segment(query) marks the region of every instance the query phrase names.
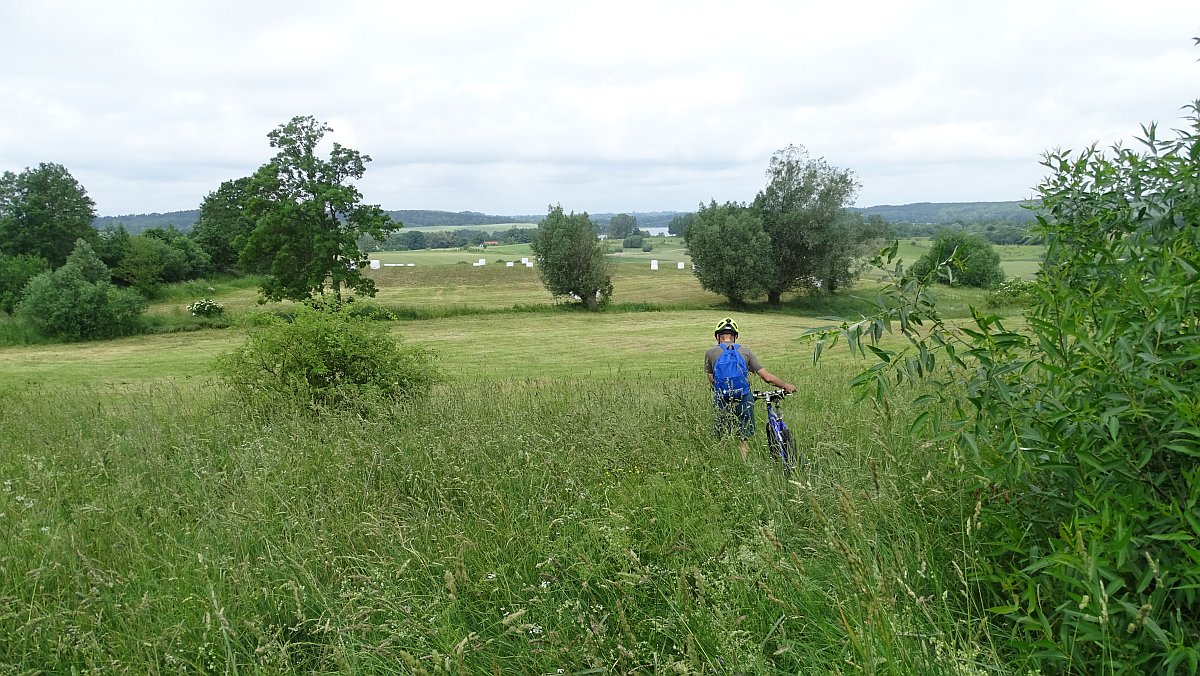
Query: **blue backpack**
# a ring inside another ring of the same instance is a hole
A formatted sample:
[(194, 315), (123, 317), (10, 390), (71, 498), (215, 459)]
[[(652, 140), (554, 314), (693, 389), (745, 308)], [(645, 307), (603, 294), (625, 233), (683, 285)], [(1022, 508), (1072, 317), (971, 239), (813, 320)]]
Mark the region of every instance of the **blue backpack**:
[(746, 361), (739, 351), (740, 344), (735, 344), (729, 345), (722, 345), (723, 351), (714, 366), (714, 385), (717, 395), (726, 398), (743, 398), (749, 394), (751, 390), (748, 378), (748, 369)]

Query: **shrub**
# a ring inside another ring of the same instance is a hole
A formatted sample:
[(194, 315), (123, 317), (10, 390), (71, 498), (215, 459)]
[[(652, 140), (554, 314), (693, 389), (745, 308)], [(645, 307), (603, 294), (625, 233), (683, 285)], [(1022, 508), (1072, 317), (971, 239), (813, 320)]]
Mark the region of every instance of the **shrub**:
[(431, 353), (423, 349), (403, 346), (387, 332), (386, 325), (356, 316), (344, 305), (336, 307), (313, 307), (298, 305), (290, 321), (270, 315), (257, 316), (244, 344), (219, 360), (216, 366), (220, 377), (248, 403), (269, 405), (282, 402), (294, 402), (309, 406), (358, 409), (371, 408), (388, 400), (420, 398), (426, 394), (437, 378)]
[(1023, 307), (1032, 304), (1036, 298), (1036, 283), (1019, 277), (1014, 277), (1005, 280), (998, 285), (986, 296), (986, 303), (990, 308)]
[(222, 304), (214, 300), (206, 298), (192, 303), (186, 306), (187, 311), (193, 316), (204, 317), (216, 317), (224, 314), (225, 309)]
[[(1049, 673), (1195, 673), (1200, 660), (1200, 549), (1200, 449), (1200, 271), (1200, 103), (1191, 106), (1190, 128), (1174, 139), (1157, 139), (1155, 126), (1145, 126), (1147, 154), (1116, 145), (1109, 156), (1095, 148), (1049, 153), (1043, 163), (1052, 173), (1038, 188), (1043, 210), (1034, 231), (1049, 247), (1023, 331), (1006, 330), (1000, 318), (973, 311), (974, 326), (960, 330), (943, 322), (923, 291), (923, 280), (905, 276), (884, 290), (881, 314), (824, 334), (817, 344), (817, 356), (829, 333), (864, 353), (863, 344), (897, 325), (909, 342), (897, 351), (870, 346), (880, 361), (853, 381), (884, 399), (892, 382), (911, 382), (932, 376), (936, 381), (922, 400), (955, 405), (943, 425), (939, 406), (918, 414), (912, 427), (944, 430), (954, 441), (971, 499), (966, 524), (988, 610), (1011, 631), (1010, 656)], [(935, 353), (945, 356), (949, 368), (935, 368)]]
[(43, 273), (33, 278), (25, 288), (23, 298), (17, 309), (17, 314), (42, 335), (63, 340), (80, 340), (108, 338), (135, 333), (138, 328), (138, 318), (147, 306), (145, 299), (134, 291), (113, 287), (108, 281), (108, 271), (88, 244), (80, 240), (64, 266), (54, 271)]
[(644, 237), (640, 234), (635, 233), (624, 238), (622, 244), (623, 248), (630, 248), (637, 249), (643, 247), (644, 243)]
[(929, 251), (913, 265), (911, 272), (914, 276), (924, 278), (936, 271), (944, 274), (939, 281), (952, 286), (957, 285), (987, 289), (997, 286), (1005, 278), (998, 256), (990, 243), (980, 235), (961, 231), (943, 230), (936, 235)]

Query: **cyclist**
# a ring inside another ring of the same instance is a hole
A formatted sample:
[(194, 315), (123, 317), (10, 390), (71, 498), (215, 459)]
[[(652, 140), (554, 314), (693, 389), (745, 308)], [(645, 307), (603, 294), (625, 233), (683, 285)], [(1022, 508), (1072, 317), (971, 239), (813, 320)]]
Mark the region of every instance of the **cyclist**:
[[(752, 351), (736, 342), (739, 334), (737, 323), (729, 316), (717, 323), (713, 334), (718, 344), (709, 348), (705, 354), (704, 369), (714, 390), (714, 406), (715, 410), (714, 433), (719, 437), (730, 436), (735, 430), (739, 439), (739, 449), (743, 459), (748, 458), (748, 439), (755, 433), (753, 399), (748, 382), (748, 373), (754, 373), (765, 381), (790, 393), (796, 390), (795, 386), (780, 379), (766, 370)], [(723, 360), (723, 355), (731, 351), (742, 358), (742, 376), (724, 376), (731, 364), (739, 366), (733, 354)], [(723, 374), (723, 383), (716, 383), (716, 373), (719, 369)]]

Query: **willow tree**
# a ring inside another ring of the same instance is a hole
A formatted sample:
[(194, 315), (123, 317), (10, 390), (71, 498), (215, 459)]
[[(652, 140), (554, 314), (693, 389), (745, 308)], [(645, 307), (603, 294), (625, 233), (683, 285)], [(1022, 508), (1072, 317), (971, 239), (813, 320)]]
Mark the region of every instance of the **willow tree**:
[(586, 214), (564, 214), (561, 205), (550, 207), (547, 216), (541, 221), (531, 243), (539, 274), (545, 287), (555, 296), (570, 296), (576, 298), (589, 309), (596, 309), (610, 297), (613, 290), (606, 246), (598, 239), (597, 227)]

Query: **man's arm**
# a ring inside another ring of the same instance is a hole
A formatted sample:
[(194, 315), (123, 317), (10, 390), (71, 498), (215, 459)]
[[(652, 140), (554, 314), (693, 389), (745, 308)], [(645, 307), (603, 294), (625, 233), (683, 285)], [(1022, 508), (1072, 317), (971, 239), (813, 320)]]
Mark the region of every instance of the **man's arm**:
[(786, 383), (768, 371), (764, 368), (761, 368), (755, 373), (766, 382), (783, 389), (787, 392), (792, 393), (796, 391), (796, 387), (790, 383)]

